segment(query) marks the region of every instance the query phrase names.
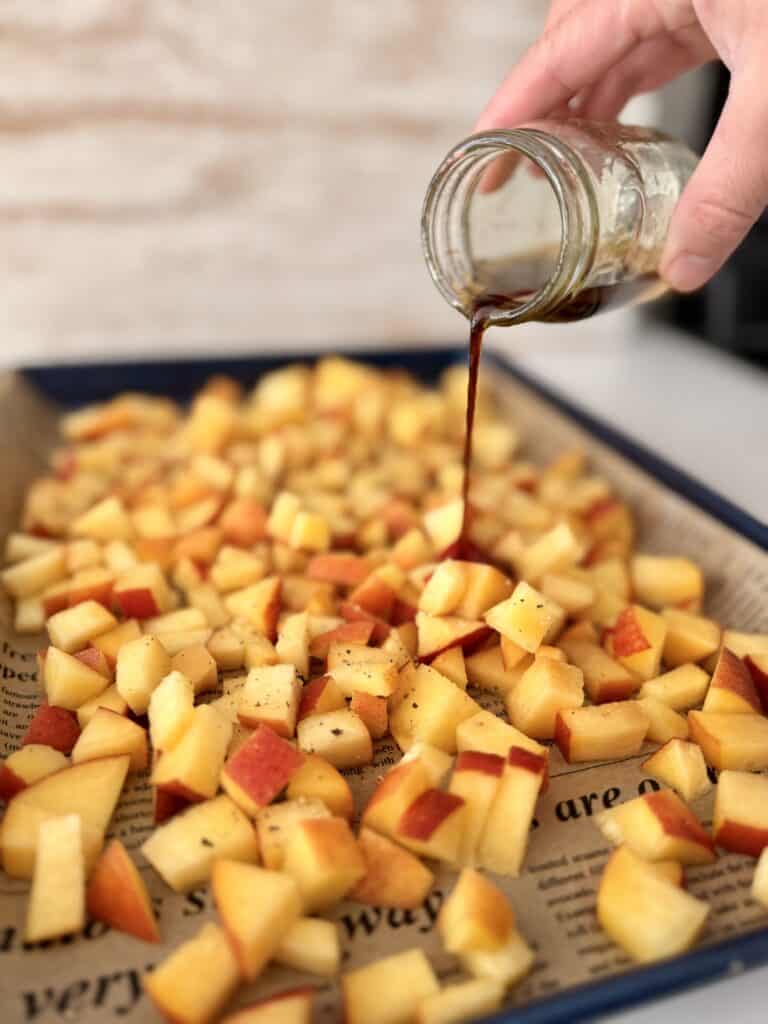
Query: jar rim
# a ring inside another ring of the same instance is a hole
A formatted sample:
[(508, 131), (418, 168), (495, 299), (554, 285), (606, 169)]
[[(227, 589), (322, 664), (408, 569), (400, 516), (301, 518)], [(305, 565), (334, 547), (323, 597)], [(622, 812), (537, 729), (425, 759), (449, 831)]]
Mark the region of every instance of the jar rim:
[[(429, 184), (422, 209), (422, 243), (428, 268), (434, 282), (447, 301), (467, 317), (472, 316), (468, 299), (475, 297), (470, 290), (457, 288), (450, 280), (451, 268), (455, 271), (458, 259), (468, 259), (467, 201), (465, 196), (461, 220), (461, 251), (449, 243), (440, 246), (436, 233), (442, 220), (441, 209), (455, 201), (459, 186), (465, 177), (476, 172), (479, 162), (490, 162), (490, 158), (512, 152), (527, 158), (543, 172), (556, 200), (560, 216), (560, 242), (551, 277), (527, 299), (511, 309), (496, 308), (488, 311), (488, 325), (504, 326), (538, 317), (555, 307), (567, 294), (572, 284), (591, 261), (597, 242), (597, 208), (582, 163), (575, 151), (560, 139), (546, 131), (546, 121), (510, 129), (500, 129), (477, 133), (463, 140), (451, 149), (438, 167)], [(569, 245), (569, 239), (579, 236), (586, 239), (588, 245), (575, 247)], [(446, 267), (443, 253), (453, 265)], [(469, 194), (470, 201), (477, 184), (477, 180)]]

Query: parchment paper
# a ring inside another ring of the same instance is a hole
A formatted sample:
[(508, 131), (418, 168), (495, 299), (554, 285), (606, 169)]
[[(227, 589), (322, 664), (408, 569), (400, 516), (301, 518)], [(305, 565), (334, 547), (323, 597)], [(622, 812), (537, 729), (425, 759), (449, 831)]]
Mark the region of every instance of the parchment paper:
[[(81, 936), (25, 948), (22, 939), (27, 887), (0, 874), (0, 1021), (4, 1024), (58, 1021), (90, 1023), (114, 1020), (135, 1023), (159, 1019), (141, 990), (140, 975), (182, 941), (192, 936), (212, 912), (206, 888), (178, 896), (165, 886), (137, 850), (150, 829), (150, 789), (143, 779), (126, 788), (111, 828), (134, 853), (158, 909), (163, 943), (155, 948), (91, 922)], [(608, 849), (589, 817), (603, 808), (631, 798), (655, 784), (641, 773), (639, 765), (652, 747), (639, 756), (609, 765), (567, 765), (553, 747), (550, 764), (552, 785), (540, 802), (522, 878), (500, 882), (510, 897), (522, 932), (537, 951), (534, 972), (510, 995), (510, 1005), (519, 1005), (586, 981), (601, 979), (632, 967), (630, 962), (599, 928), (594, 913), (595, 891)], [(511, 415), (523, 428), (528, 454), (543, 460), (566, 448), (583, 445), (596, 466), (632, 504), (640, 523), (643, 550), (688, 555), (703, 566), (707, 580), (706, 611), (724, 624), (744, 630), (768, 630), (768, 559), (762, 551), (621, 459), (498, 369), (488, 373)], [(436, 887), (418, 911), (384, 910), (348, 903), (335, 910), (343, 946), (343, 970), (413, 946), (423, 946), (443, 979), (458, 974), (454, 959), (443, 953), (434, 925), (443, 898), (454, 882), (454, 871), (438, 871)], [(24, 488), (41, 469), (55, 438), (55, 412), (17, 376), (0, 377), (4, 442), (0, 454), (4, 487), (0, 489), (0, 535), (15, 527)], [(754, 860), (729, 854), (713, 865), (686, 870), (689, 890), (712, 905), (703, 943), (768, 926), (768, 915), (748, 898)], [(7, 602), (0, 604), (0, 752), (4, 756), (17, 747), (39, 697), (34, 656), (43, 638), (14, 638)], [(269, 968), (257, 983), (241, 988), (233, 1007), (274, 991), (308, 982), (318, 985), (317, 1020), (339, 1020), (338, 987), (284, 968)], [(389, 740), (379, 745), (374, 766), (348, 772), (360, 808), (381, 772), (400, 755)], [(711, 793), (693, 807), (705, 823), (711, 822)], [(477, 691), (480, 702), (492, 707), (493, 697)]]

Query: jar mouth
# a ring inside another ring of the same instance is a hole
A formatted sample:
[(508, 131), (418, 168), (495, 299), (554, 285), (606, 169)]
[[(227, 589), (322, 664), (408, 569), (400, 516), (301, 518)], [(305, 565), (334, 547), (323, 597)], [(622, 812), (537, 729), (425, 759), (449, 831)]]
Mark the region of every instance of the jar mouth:
[[(422, 240), (427, 266), (434, 282), (448, 302), (469, 319), (477, 305), (484, 305), (484, 316), (490, 325), (504, 326), (542, 317), (561, 302), (593, 253), (590, 245), (574, 247), (568, 240), (590, 237), (593, 232), (584, 233), (584, 207), (589, 205), (590, 191), (585, 187), (583, 166), (571, 148), (533, 124), (516, 129), (483, 132), (473, 135), (454, 147), (439, 166), (428, 187), (422, 214)], [(510, 259), (490, 273), (477, 257), (473, 243), (470, 210), (478, 198), (500, 190), (511, 173), (499, 173), (499, 161), (505, 161), (513, 174), (518, 162), (529, 163), (548, 186), (550, 204), (554, 199), (559, 227), (557, 241), (546, 250), (546, 270), (535, 265), (535, 251), (517, 261)], [(530, 288), (516, 286), (515, 273), (523, 284), (527, 277), (535, 282)], [(491, 173), (498, 181), (489, 181)], [(494, 281), (495, 273), (501, 283)]]

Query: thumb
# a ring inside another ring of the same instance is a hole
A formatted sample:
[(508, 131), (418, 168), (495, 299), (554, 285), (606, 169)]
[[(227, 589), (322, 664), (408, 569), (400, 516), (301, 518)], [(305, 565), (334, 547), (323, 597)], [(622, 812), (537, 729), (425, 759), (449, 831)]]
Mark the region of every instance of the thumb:
[(757, 83), (733, 79), (730, 93), (714, 134), (699, 165), (686, 187), (674, 213), (661, 265), (661, 274), (671, 287), (682, 292), (692, 291), (708, 281), (737, 247), (763, 211), (768, 201), (768, 152), (764, 142), (768, 128), (768, 105)]

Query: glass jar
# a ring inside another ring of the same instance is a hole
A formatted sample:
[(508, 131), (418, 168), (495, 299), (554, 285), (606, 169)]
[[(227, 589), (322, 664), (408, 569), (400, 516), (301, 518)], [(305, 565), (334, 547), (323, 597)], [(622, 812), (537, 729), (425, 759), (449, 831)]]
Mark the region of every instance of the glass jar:
[(486, 308), (488, 324), (505, 325), (534, 320), (569, 320), (583, 318), (603, 308), (653, 298), (666, 289), (657, 272), (674, 207), (699, 158), (683, 144), (650, 129), (576, 121), (539, 121), (516, 129), (485, 132), (469, 137), (451, 150), (437, 170), (427, 190), (422, 217), (422, 242), (430, 274), (447, 301), (470, 318), (479, 304)]

